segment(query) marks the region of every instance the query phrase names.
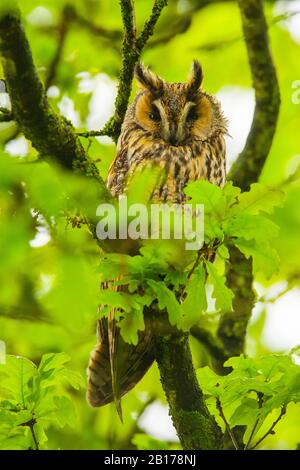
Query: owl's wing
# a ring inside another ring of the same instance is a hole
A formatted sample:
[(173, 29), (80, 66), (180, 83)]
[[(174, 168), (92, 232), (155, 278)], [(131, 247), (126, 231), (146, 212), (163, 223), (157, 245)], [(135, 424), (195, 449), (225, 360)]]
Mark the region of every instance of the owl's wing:
[[(119, 416), (122, 422), (122, 416), (121, 397), (134, 387), (141, 379), (154, 361), (152, 334), (146, 331), (139, 334), (139, 340), (137, 345), (132, 345), (125, 342), (122, 338), (115, 319), (116, 310), (114, 307), (110, 312), (107, 318), (103, 318), (98, 321), (98, 327), (97, 331), (98, 343), (91, 354), (88, 369), (88, 384), (87, 399), (90, 404), (95, 407), (102, 406), (114, 401)], [(109, 170), (107, 180), (107, 186), (115, 197), (123, 193), (128, 173), (128, 163), (127, 156), (128, 146), (121, 136), (121, 142), (119, 141), (116, 157), (112, 163)], [(116, 286), (117, 291), (123, 288), (121, 286)], [(102, 286), (103, 289), (108, 286)]]
[[(120, 333), (116, 325), (115, 316), (115, 309), (113, 308), (109, 314), (107, 322), (107, 348), (109, 352), (110, 379), (111, 385), (112, 397), (115, 403), (116, 409), (121, 420), (123, 422), (122, 415), (119, 373), (122, 375), (122, 371), (119, 371), (118, 360), (118, 345)], [(128, 170), (128, 166), (127, 153), (128, 147), (125, 143), (123, 136), (121, 136), (117, 146), (116, 156), (111, 165), (108, 172), (106, 184), (114, 196), (116, 196), (122, 193), (124, 188), (124, 184)], [(97, 371), (101, 373), (105, 372), (99, 370)]]
[(116, 156), (110, 166), (107, 177), (106, 184), (111, 191), (114, 196), (118, 196), (122, 193), (124, 189), (124, 185), (129, 168), (127, 155), (128, 149), (128, 141), (127, 143), (122, 134), (118, 142)]
[(206, 178), (209, 182), (222, 187), (225, 185), (226, 179), (226, 146), (224, 138), (221, 134), (216, 140), (215, 138), (214, 144), (209, 146), (205, 156)]
[[(103, 317), (98, 323), (97, 331), (98, 343), (91, 354), (88, 369), (88, 384), (87, 399), (91, 406), (96, 407), (102, 406), (115, 401), (120, 418), (122, 416), (120, 400), (127, 393), (140, 381), (151, 365), (154, 360), (153, 343), (152, 334), (146, 331), (140, 332), (138, 344), (134, 346), (125, 342), (120, 335), (120, 329), (114, 324), (114, 338), (113, 343), (115, 347), (112, 348), (109, 338), (109, 320)], [(111, 355), (112, 350), (114, 356), (111, 362)], [(116, 381), (115, 385), (112, 384)]]

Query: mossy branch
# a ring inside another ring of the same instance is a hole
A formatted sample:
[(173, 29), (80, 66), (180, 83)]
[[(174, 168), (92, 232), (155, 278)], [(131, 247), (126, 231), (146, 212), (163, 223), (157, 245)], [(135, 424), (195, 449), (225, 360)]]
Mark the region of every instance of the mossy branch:
[(234, 164), (230, 173), (229, 177), (235, 185), (241, 187), (242, 190), (247, 191), (252, 183), (257, 181), (260, 175), (270, 150), (275, 133), (278, 119), (280, 104), (280, 94), (276, 71), (270, 50), (268, 34), (268, 26), (264, 13), (262, 0), (239, 0), (238, 2), (242, 18), (243, 30), (246, 43), (255, 94), (255, 109), (254, 116), (251, 128), (245, 147)]
[(223, 436), (221, 430), (213, 417), (209, 412), (206, 406), (203, 394), (198, 383), (192, 360), (188, 337), (188, 335), (177, 331), (171, 334), (165, 335), (154, 335), (156, 361), (160, 370), (161, 382), (167, 398), (173, 423), (181, 443), (183, 449), (194, 450), (209, 450), (222, 448)]
[[(255, 93), (256, 105), (251, 129), (244, 148), (233, 166), (228, 178), (243, 190), (247, 191), (252, 183), (258, 180), (269, 153), (276, 130), (280, 106), (280, 94), (276, 71), (269, 46), (268, 27), (264, 13), (263, 0), (238, 0), (241, 15), (244, 34)], [(230, 252), (230, 265), (227, 272), (227, 284), (233, 291), (235, 295), (233, 303), (234, 312), (229, 312), (222, 316), (219, 324), (218, 335), (229, 355), (240, 355), (243, 351), (247, 326), (253, 309), (255, 298), (253, 288), (252, 261), (247, 259), (236, 247), (231, 247)]]
[(65, 5), (62, 11), (61, 18), (58, 28), (57, 33), (57, 45), (55, 53), (51, 62), (49, 66), (48, 71), (45, 82), (45, 88), (47, 91), (53, 83), (57, 74), (57, 70), (62, 57), (63, 52), (68, 33), (71, 23), (73, 19), (73, 9), (69, 5)]
[(24, 30), (21, 24), (19, 12), (14, 10), (5, 13), (0, 19), (0, 54), (8, 92), (11, 100), (13, 115), (25, 137), (31, 141), (33, 145), (41, 155), (53, 159), (65, 168), (96, 179), (99, 184), (99, 196), (103, 199), (109, 199), (111, 196), (99, 174), (97, 167), (89, 158), (75, 133), (73, 126), (68, 120), (54, 112), (47, 100), (45, 91), (35, 68), (30, 47)]
[(244, 350), (246, 333), (249, 320), (250, 319), (255, 300), (255, 294), (253, 290), (252, 261), (246, 259), (244, 255), (235, 247), (230, 247), (230, 257), (226, 275), (228, 287), (230, 287), (234, 293), (233, 306), (233, 311), (225, 313), (221, 317), (217, 333), (218, 337), (221, 341), (224, 349), (229, 356), (239, 356)]

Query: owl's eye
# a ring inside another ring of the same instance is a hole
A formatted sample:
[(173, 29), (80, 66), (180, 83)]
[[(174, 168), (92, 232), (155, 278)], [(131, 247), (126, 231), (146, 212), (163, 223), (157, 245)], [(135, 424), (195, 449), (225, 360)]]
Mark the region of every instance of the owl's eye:
[(187, 117), (187, 121), (193, 121), (197, 120), (199, 116), (198, 115), (197, 111), (196, 110), (194, 106), (188, 113)]
[(157, 109), (153, 108), (151, 112), (149, 114), (149, 118), (154, 121), (157, 122), (158, 122), (162, 119), (161, 118), (159, 111)]

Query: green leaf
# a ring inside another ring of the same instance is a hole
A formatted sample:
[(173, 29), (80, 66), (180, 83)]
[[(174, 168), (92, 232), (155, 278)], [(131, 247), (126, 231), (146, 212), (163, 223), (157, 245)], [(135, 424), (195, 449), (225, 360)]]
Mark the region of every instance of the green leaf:
[(259, 215), (254, 216), (250, 214), (246, 213), (241, 213), (234, 217), (227, 219), (223, 225), (224, 231), (227, 236), (232, 237), (237, 237), (242, 238), (246, 240), (251, 240), (253, 239), (259, 242), (264, 243), (269, 240), (278, 236), (279, 228), (275, 223), (263, 216)]
[(118, 326), (119, 326), (121, 330), (121, 334), (124, 340), (128, 343), (135, 345), (138, 343), (138, 331), (144, 330), (145, 326), (144, 321), (143, 310), (142, 308), (138, 310), (134, 310), (127, 312), (122, 320), (118, 322)]
[(187, 285), (185, 290), (186, 294), (186, 298), (182, 304), (183, 320), (183, 328), (187, 331), (193, 326), (199, 322), (200, 317), (207, 309), (206, 289), (205, 288), (206, 274), (203, 265), (200, 265), (194, 273), (192, 277)]
[(240, 195), (241, 191), (242, 190), (238, 187), (232, 185), (234, 184), (230, 181), (228, 181), (225, 185), (223, 189), (223, 197), (225, 197), (227, 207), (231, 207), (234, 204), (238, 202), (238, 196)]
[(252, 398), (245, 397), (242, 400), (241, 404), (236, 408), (234, 412), (230, 418), (230, 425), (233, 427), (239, 425), (253, 426), (257, 418), (259, 409), (259, 405), (258, 401)]
[(197, 370), (197, 377), (204, 394), (210, 396), (219, 397), (220, 393), (221, 395), (224, 388), (220, 387), (220, 383), (222, 383), (222, 377), (220, 380), (220, 377), (213, 371), (207, 366)]
[(264, 185), (260, 183), (255, 183), (251, 185), (250, 191), (240, 194), (238, 198), (238, 204), (232, 207), (231, 213), (235, 214), (236, 213), (246, 212), (253, 215), (257, 215), (261, 212), (263, 212), (271, 214), (274, 210), (275, 207), (282, 205), (284, 198), (284, 193), (276, 188), (271, 188)]
[[(270, 355), (257, 358), (231, 357), (223, 366), (233, 368), (227, 376), (218, 376), (207, 367), (201, 369), (196, 373), (207, 400), (214, 398), (220, 400), (222, 408), (226, 416), (231, 416), (229, 422), (231, 427), (239, 425), (247, 426), (244, 437), (244, 443), (251, 434), (255, 435), (263, 425), (266, 419), (276, 410), (275, 416), (279, 415), (281, 409), (286, 408), (291, 402), (300, 403), (300, 366), (296, 365), (290, 356)], [(213, 413), (218, 416), (217, 408), (211, 408)]]
[[(58, 369), (60, 369), (65, 366), (66, 363), (70, 361), (70, 357), (67, 354), (63, 353), (53, 354), (55, 353), (49, 353), (51, 354), (47, 354), (43, 355), (39, 365), (38, 370), (41, 376), (42, 380), (46, 374), (46, 372), (50, 371), (51, 373)], [(47, 378), (49, 378), (49, 375), (47, 375)]]
[(100, 303), (104, 305), (108, 305), (116, 309), (120, 309), (126, 312), (129, 312), (135, 308), (139, 308), (139, 303), (137, 299), (138, 296), (131, 294), (125, 292), (113, 291), (109, 289), (102, 289), (99, 294), (99, 299)]
[(23, 357), (14, 356), (8, 355), (6, 358), (6, 364), (0, 366), (1, 386), (6, 389), (10, 398), (12, 398), (24, 408), (29, 405), (28, 399), (32, 391), (32, 385), (29, 384), (30, 380), (37, 375), (37, 369), (34, 363)]
[(246, 240), (239, 238), (235, 243), (236, 247), (249, 259), (251, 256), (253, 260), (253, 269), (254, 273), (258, 273), (263, 275), (267, 279), (271, 278), (271, 277), (278, 269), (280, 260), (277, 253), (275, 249), (271, 247), (268, 243), (260, 243), (255, 240)]
[(41, 389), (54, 383), (60, 384), (60, 381), (65, 381), (72, 387), (77, 390), (84, 386), (84, 382), (81, 374), (75, 371), (66, 368), (65, 364), (70, 361), (70, 357), (66, 353), (61, 353), (57, 354), (51, 353), (43, 356), (38, 369), (40, 375), (41, 385)]
[(157, 282), (153, 280), (147, 280), (149, 286), (157, 297), (160, 310), (167, 309), (170, 323), (174, 326), (175, 324), (180, 329), (182, 322), (182, 310), (180, 305), (177, 300), (174, 292), (167, 288), (163, 282)]
[(233, 292), (226, 285), (226, 278), (224, 274), (220, 274), (215, 266), (211, 262), (207, 262), (206, 264), (208, 275), (208, 281), (213, 287), (213, 297), (216, 301), (216, 309), (224, 312), (232, 310), (232, 300), (234, 296)]
[(166, 285), (173, 285), (175, 289), (177, 289), (181, 286), (187, 284), (187, 274), (183, 272), (171, 269), (167, 272), (164, 282), (165, 280)]
[(39, 407), (36, 412), (36, 417), (39, 422), (50, 423), (62, 428), (67, 425), (74, 427), (76, 424), (76, 414), (74, 406), (70, 398), (66, 396), (53, 396), (50, 400), (44, 403), (44, 405)]
[(192, 199), (188, 201), (191, 204), (204, 204), (205, 214), (220, 214), (225, 211), (226, 201), (223, 196), (222, 189), (219, 187), (208, 182), (204, 180), (199, 180), (189, 184), (184, 191), (186, 195)]
[(220, 258), (224, 260), (228, 260), (230, 258), (230, 254), (228, 248), (228, 247), (223, 244), (222, 245), (221, 244), (217, 250), (217, 254), (221, 257)]
[(65, 364), (70, 360), (65, 353), (60, 354), (46, 354), (42, 358), (38, 368), (30, 361), (24, 357), (7, 356), (6, 364), (0, 366), (1, 387), (0, 392), (0, 449), (27, 448), (32, 447), (32, 439), (28, 431), (28, 425), (23, 425), (34, 419), (36, 421), (35, 428), (40, 448), (44, 446), (47, 440), (44, 429), (49, 423), (63, 428), (66, 424), (74, 426), (76, 422), (76, 415), (74, 405), (63, 387), (66, 383), (77, 389), (83, 384), (82, 378), (79, 373), (68, 369)]

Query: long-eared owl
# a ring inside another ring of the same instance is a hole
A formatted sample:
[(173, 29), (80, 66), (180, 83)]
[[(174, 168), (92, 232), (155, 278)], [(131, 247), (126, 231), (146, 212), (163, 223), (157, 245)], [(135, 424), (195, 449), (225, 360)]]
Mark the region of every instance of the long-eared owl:
[[(110, 168), (106, 184), (114, 196), (122, 194), (126, 189), (127, 182), (138, 167), (150, 163), (160, 166), (164, 175), (152, 196), (155, 201), (174, 203), (182, 203), (185, 198), (183, 190), (188, 183), (202, 178), (216, 185), (223, 186), (226, 178), (226, 154), (224, 136), (227, 131), (227, 124), (217, 100), (201, 88), (203, 78), (202, 69), (198, 62), (194, 60), (190, 74), (186, 83), (167, 83), (147, 68), (139, 64), (136, 68), (136, 74), (139, 90), (133, 102), (128, 108), (118, 142), (116, 157)], [(88, 371), (89, 380), (87, 397), (91, 406), (102, 406), (114, 400), (120, 413), (120, 398), (137, 384), (151, 365), (154, 359), (151, 334), (147, 329), (140, 335), (137, 347), (124, 343), (114, 320), (113, 310), (108, 319), (103, 319), (98, 322), (98, 343), (91, 355)]]

